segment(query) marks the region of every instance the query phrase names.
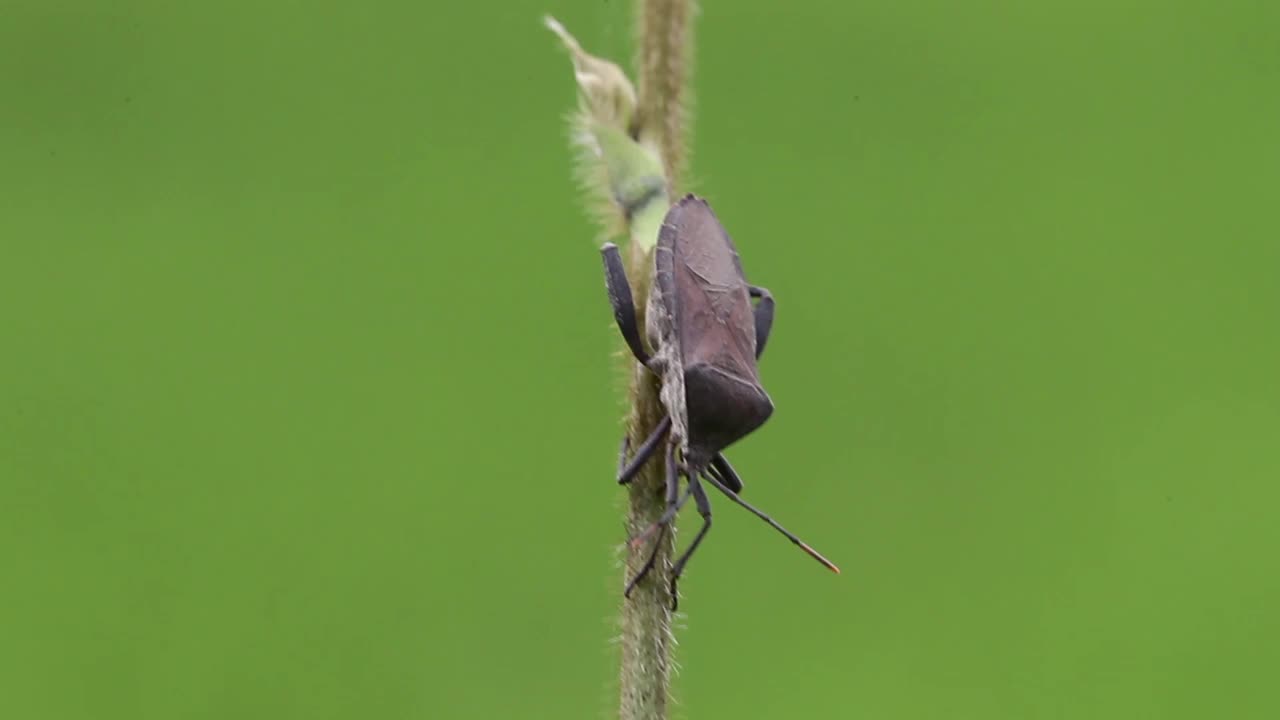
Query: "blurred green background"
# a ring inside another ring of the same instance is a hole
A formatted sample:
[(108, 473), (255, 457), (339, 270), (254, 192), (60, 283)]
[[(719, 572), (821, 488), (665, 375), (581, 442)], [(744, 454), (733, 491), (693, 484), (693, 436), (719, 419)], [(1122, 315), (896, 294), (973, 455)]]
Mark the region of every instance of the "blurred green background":
[[(605, 718), (613, 714), (622, 499), (612, 481), (622, 387), (594, 232), (576, 198), (562, 117), (575, 100), (568, 60), (539, 17), (553, 12), (596, 54), (630, 58), (629, 3), (550, 0), (491, 3), (99, 2), (5, 1), (0, 29), (0, 718)], [(778, 324), (761, 372), (778, 408), (770, 424), (731, 451), (754, 500), (842, 565), (834, 577), (722, 498), (715, 528), (683, 583), (677, 718), (1272, 718), (1280, 716), (1279, 387), (1280, 6), (1268, 2), (948, 3), (705, 1), (699, 22), (694, 180), (736, 239), (751, 277), (779, 297)]]

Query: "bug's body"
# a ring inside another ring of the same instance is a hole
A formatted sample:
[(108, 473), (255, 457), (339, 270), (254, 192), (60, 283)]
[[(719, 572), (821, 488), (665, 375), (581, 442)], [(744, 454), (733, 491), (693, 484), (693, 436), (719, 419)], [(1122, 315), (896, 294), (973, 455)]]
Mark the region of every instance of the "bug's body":
[(736, 248), (706, 202), (691, 195), (675, 205), (664, 219), (655, 251), (655, 273), (646, 316), (648, 340), (656, 350), (650, 367), (663, 377), (661, 399), (672, 419), (672, 437), (681, 447), (686, 465), (702, 469), (714, 455), (762, 425), (772, 413), (773, 404), (761, 385), (756, 362), (756, 325), (746, 280)]
[[(654, 254), (654, 281), (647, 301), (646, 330), (652, 355), (642, 344), (630, 287), (616, 246), (607, 243), (602, 250), (610, 299), (620, 331), (638, 361), (662, 378), (660, 397), (667, 414), (628, 462), (625, 438), (619, 465), (618, 483), (628, 483), (665, 441), (667, 511), (651, 530), (663, 533), (685, 501), (691, 495), (705, 522), (691, 544), (671, 569), (672, 606), (677, 600), (675, 585), (687, 561), (711, 527), (711, 507), (700, 481), (700, 477), (764, 520), (830, 569), (839, 573), (837, 568), (806, 544), (738, 496), (744, 485), (721, 451), (759, 427), (772, 415), (773, 403), (761, 385), (757, 364), (773, 324), (774, 300), (766, 289), (748, 284), (732, 240), (705, 201), (690, 194), (674, 204), (665, 217)], [(657, 547), (627, 587), (626, 593), (653, 568)], [(678, 490), (679, 473), (688, 477), (688, 492), (680, 498)], [(751, 297), (760, 299), (753, 309)], [(645, 539), (648, 531), (632, 542)]]

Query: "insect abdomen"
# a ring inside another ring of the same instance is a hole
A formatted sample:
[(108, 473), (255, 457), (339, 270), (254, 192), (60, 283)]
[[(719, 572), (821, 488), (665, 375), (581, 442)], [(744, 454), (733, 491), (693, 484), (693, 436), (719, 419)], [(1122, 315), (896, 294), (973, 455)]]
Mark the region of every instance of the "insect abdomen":
[(684, 379), (690, 449), (704, 451), (709, 456), (725, 448), (763, 425), (773, 413), (773, 403), (762, 387), (751, 381), (736, 377), (713, 365), (698, 364), (685, 368)]

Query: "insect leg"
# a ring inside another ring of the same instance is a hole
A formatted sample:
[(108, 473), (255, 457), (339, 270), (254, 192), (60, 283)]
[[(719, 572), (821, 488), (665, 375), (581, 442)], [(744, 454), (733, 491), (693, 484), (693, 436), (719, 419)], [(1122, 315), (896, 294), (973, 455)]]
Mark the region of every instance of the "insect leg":
[(677, 583), (686, 565), (700, 543), (711, 528), (712, 516), (710, 502), (704, 490), (696, 477), (692, 474), (689, 478), (689, 485), (699, 513), (703, 519), (703, 525), (684, 554), (678, 559), (673, 568), (670, 581), (670, 590), (672, 601), (671, 608), (673, 612), (678, 608), (678, 602)]
[(659, 527), (657, 538), (651, 551), (646, 561), (637, 574), (629, 581), (624, 590), (623, 597), (629, 599), (631, 593), (635, 587), (654, 567), (658, 550), (665, 538), (666, 525)]
[(605, 271), (606, 286), (616, 321), (624, 339), (638, 361), (648, 367), (650, 359), (641, 342), (632, 292), (625, 271), (618, 247), (612, 243), (606, 243), (601, 250)]
[[(633, 545), (641, 541), (656, 527), (658, 531), (658, 536), (648, 558), (641, 568), (624, 589), (624, 597), (628, 598), (635, 587), (645, 576), (651, 572), (655, 564), (658, 551), (664, 539), (669, 523), (661, 521), (640, 534), (632, 543)], [(662, 518), (672, 517), (684, 501), (678, 500), (679, 478), (676, 469), (674, 444), (668, 444), (666, 456), (666, 491), (667, 509)]]
[[(623, 466), (623, 456), (619, 457), (620, 465), (617, 478), (618, 484), (625, 484), (631, 481), (644, 465), (653, 455), (659, 444), (669, 431), (671, 427), (671, 419), (669, 415), (661, 420), (651, 434), (641, 445), (630, 462)], [(624, 439), (622, 452), (625, 453), (629, 443)]]
[(659, 519), (630, 541), (633, 546), (637, 546), (642, 543), (655, 531), (662, 527), (669, 525), (688, 500), (692, 493), (691, 486), (679, 499), (676, 503), (672, 504), (669, 503), (664, 513)]
[(735, 493), (730, 490), (715, 477), (708, 475), (707, 480), (723, 493), (736, 503), (742, 506), (788, 538), (792, 542), (833, 572), (840, 573), (838, 567), (824, 557), (814, 549), (775, 521), (767, 515), (742, 499)]
[(736, 494), (742, 492), (744, 485), (740, 477), (736, 472), (727, 459), (722, 453), (717, 453), (712, 459), (712, 464), (706, 470), (707, 473), (712, 474), (733, 492)]
[(760, 299), (754, 310), (754, 315), (756, 331), (756, 357), (759, 358), (762, 354), (770, 333), (774, 318), (775, 302), (770, 292), (765, 288), (757, 286), (748, 286), (749, 296)]

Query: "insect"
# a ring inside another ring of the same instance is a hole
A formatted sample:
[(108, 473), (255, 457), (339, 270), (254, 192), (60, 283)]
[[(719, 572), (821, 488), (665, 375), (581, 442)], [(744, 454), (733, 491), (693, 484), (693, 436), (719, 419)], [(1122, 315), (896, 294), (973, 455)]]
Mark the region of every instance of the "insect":
[[(619, 454), (618, 484), (629, 483), (662, 446), (665, 461), (666, 509), (659, 520), (631, 541), (637, 547), (656, 531), (659, 538), (645, 563), (623, 591), (626, 598), (654, 566), (659, 544), (679, 510), (691, 495), (703, 522), (695, 538), (671, 569), (670, 586), (673, 611), (678, 603), (676, 584), (689, 560), (711, 527), (711, 505), (700, 480), (704, 480), (773, 527), (826, 567), (839, 574), (839, 568), (764, 513), (742, 499), (743, 482), (722, 451), (761, 426), (773, 414), (773, 402), (761, 384), (757, 366), (773, 325), (775, 301), (767, 289), (747, 283), (734, 243), (705, 200), (689, 194), (670, 207), (662, 225), (654, 255), (654, 281), (647, 300), (645, 330), (652, 354), (642, 344), (632, 293), (617, 246), (608, 242), (601, 249), (609, 298), (620, 332), (637, 361), (661, 378), (660, 399), (667, 413), (628, 461), (629, 443), (625, 437)], [(687, 478), (687, 492), (679, 495), (680, 474)]]

